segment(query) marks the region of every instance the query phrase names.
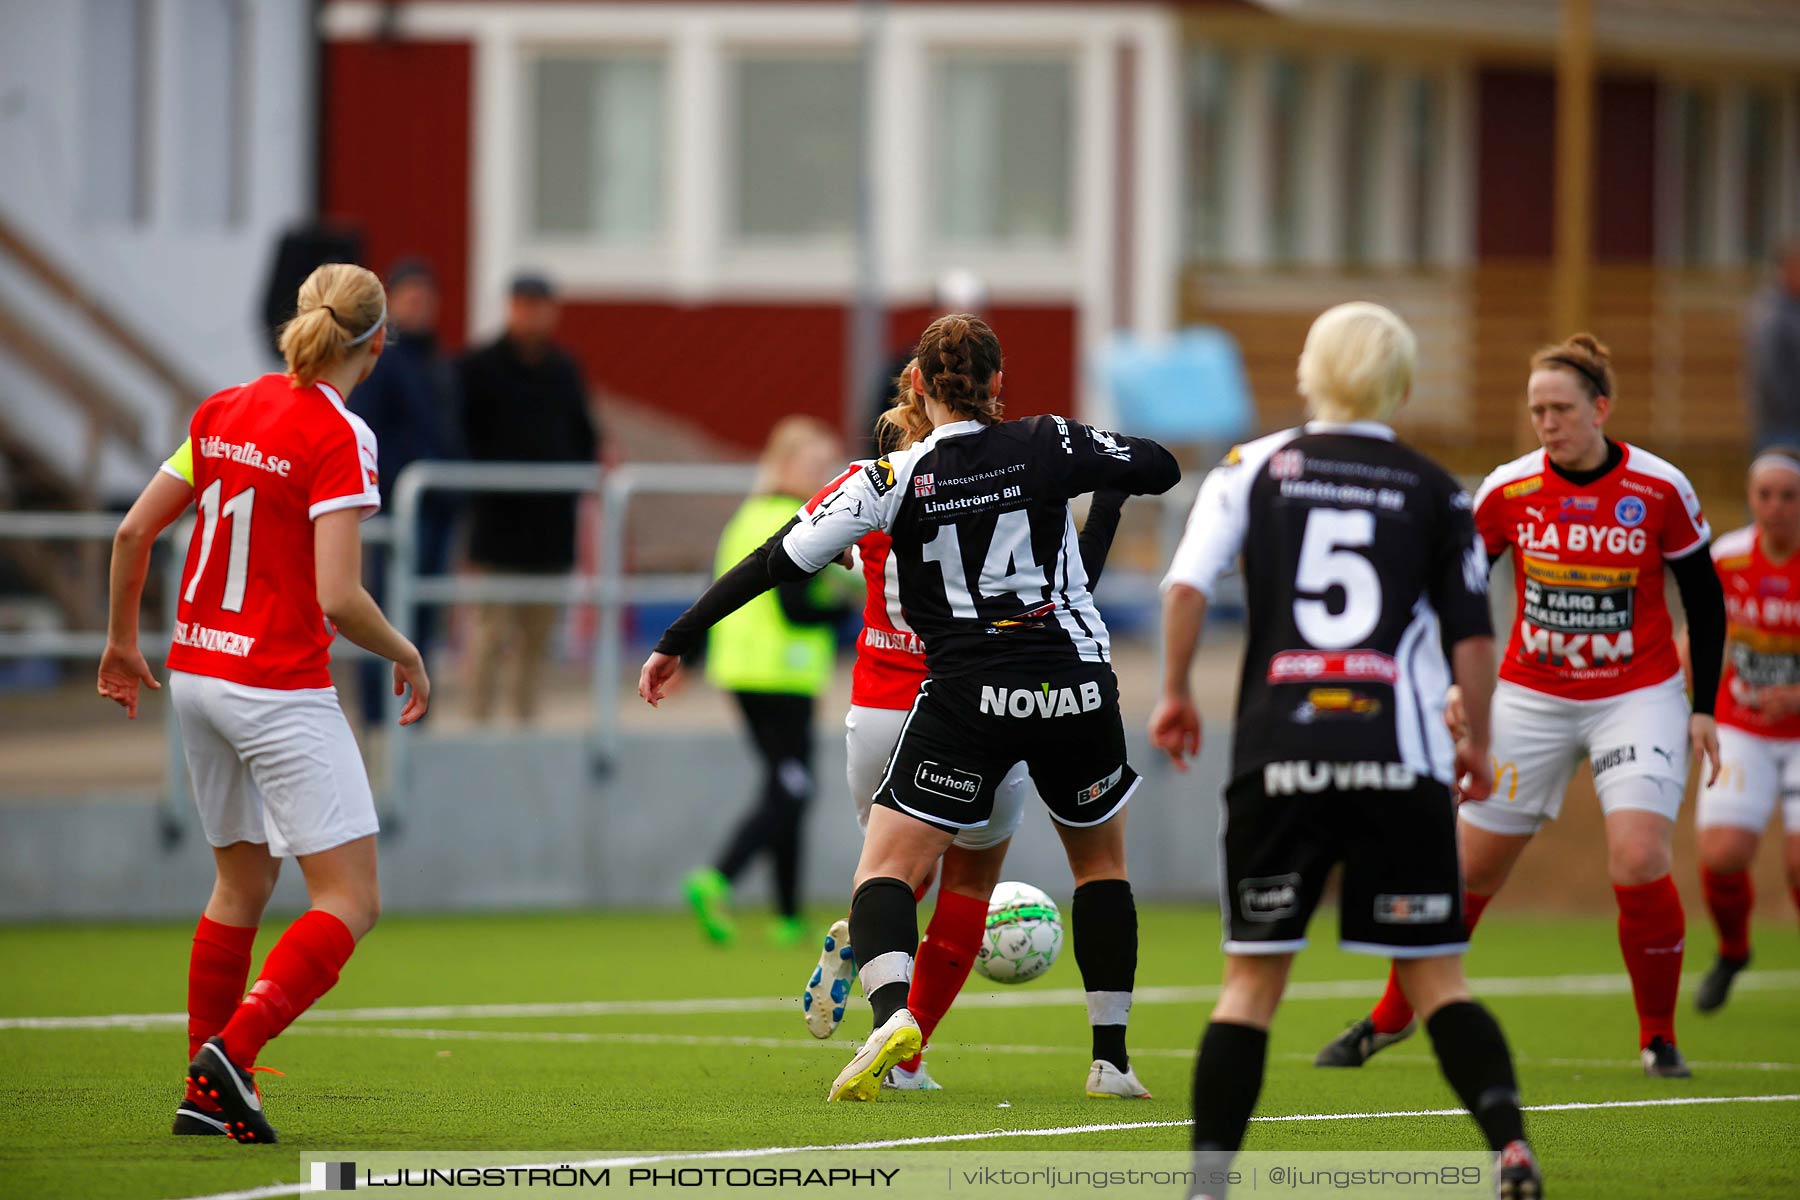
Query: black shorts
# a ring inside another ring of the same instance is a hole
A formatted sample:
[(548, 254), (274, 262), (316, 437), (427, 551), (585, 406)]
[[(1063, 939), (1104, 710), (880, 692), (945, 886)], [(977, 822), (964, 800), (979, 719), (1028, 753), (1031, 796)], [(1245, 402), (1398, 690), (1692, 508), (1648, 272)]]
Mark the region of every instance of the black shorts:
[(1306, 929), (1334, 863), (1344, 862), (1339, 915), (1341, 948), (1388, 957), (1420, 957), (1460, 953), (1467, 948), (1454, 803), (1445, 785), (1395, 763), (1277, 763), (1237, 779), (1226, 787), (1226, 824), (1222, 833), (1226, 886), (1220, 902), (1225, 911), (1225, 951), (1236, 954), (1275, 954), (1296, 951), (1306, 944)]
[(1049, 678), (1015, 672), (924, 681), (907, 719), (873, 802), (907, 814), (947, 832), (984, 827), (991, 816), (996, 789), (1015, 763), (1025, 761), (1037, 790), (1056, 821), (1074, 827), (1099, 825), (1121, 810), (1139, 778), (1128, 764), (1116, 680), (1109, 665), (1085, 663), (1080, 669), (1059, 671)]

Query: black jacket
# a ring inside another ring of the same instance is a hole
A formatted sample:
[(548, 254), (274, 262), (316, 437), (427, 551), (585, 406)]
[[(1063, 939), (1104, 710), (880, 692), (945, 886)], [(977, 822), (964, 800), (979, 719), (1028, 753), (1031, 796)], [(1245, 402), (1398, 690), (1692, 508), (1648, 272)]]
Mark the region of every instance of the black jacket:
[[(580, 368), (572, 356), (552, 345), (536, 360), (527, 360), (505, 336), (467, 354), (459, 365), (465, 443), (471, 460), (585, 464), (595, 462), (600, 439), (588, 404)], [(476, 565), (511, 570), (544, 572), (570, 569), (574, 561), (577, 496), (570, 494), (523, 494), (475, 493), (470, 500), (469, 560)]]
[[(455, 382), (450, 364), (439, 352), (435, 338), (428, 334), (400, 334), (393, 336), (367, 379), (347, 399), (348, 408), (364, 419), (376, 437), (379, 450), (379, 485), (384, 510), (392, 511), (392, 489), (405, 467), (418, 460), (460, 459), (462, 433), (455, 398)], [(446, 500), (443, 492), (427, 492), (427, 505)]]

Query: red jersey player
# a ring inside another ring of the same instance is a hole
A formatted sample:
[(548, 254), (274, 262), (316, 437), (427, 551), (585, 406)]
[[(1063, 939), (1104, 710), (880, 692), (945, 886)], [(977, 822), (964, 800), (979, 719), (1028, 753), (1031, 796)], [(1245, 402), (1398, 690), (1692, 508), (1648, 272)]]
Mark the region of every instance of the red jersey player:
[(1720, 939), (1717, 959), (1697, 990), (1696, 1005), (1704, 1013), (1724, 1005), (1734, 978), (1750, 961), (1748, 922), (1754, 898), (1749, 870), (1761, 835), (1779, 801), (1785, 830), (1785, 864), (1795, 904), (1800, 907), (1800, 451), (1771, 447), (1756, 458), (1749, 469), (1749, 504), (1753, 524), (1721, 536), (1713, 545), (1713, 559), (1724, 590), (1728, 614), (1727, 659), (1717, 698), (1722, 767), (1716, 780), (1701, 786), (1697, 814), (1703, 892)]
[[(389, 624), (360, 582), (360, 522), (379, 507), (374, 438), (343, 400), (368, 375), (385, 344), (385, 294), (373, 273), (349, 264), (326, 264), (308, 276), (280, 342), (289, 369), (219, 393), (199, 405), (187, 441), (144, 490), (114, 537), (108, 647), (99, 668), (98, 691), (136, 715), (139, 686), (159, 687), (137, 646), (138, 612), (151, 543), (194, 502), (200, 513), (188, 551), (168, 668), (196, 805), (217, 866), (213, 891), (194, 936), (189, 977), (189, 1088), (175, 1118), (174, 1134), (224, 1134), (242, 1144), (275, 1142), (252, 1073), (259, 1050), (336, 983), (341, 968), (377, 918), (376, 816), (368, 779), (328, 671), (333, 630), (394, 663), (394, 690), (412, 689), (400, 722), (409, 725), (427, 711), (429, 682), (418, 650)], [(313, 905), (282, 934), (246, 996), (252, 945), (283, 856), (297, 858)]]
[[(1723, 653), (1724, 605), (1707, 550), (1711, 534), (1689, 481), (1676, 467), (1640, 448), (1606, 438), (1603, 429), (1613, 405), (1614, 380), (1607, 349), (1589, 334), (1578, 334), (1533, 356), (1527, 407), (1542, 448), (1493, 470), (1475, 497), (1475, 519), (1491, 560), (1512, 551), (1517, 610), (1492, 704), (1494, 795), (1460, 807), (1459, 842), (1464, 872), (1466, 921), (1471, 929), (1539, 828), (1557, 815), (1578, 761), (1589, 759), (1606, 823), (1609, 871), (1620, 913), (1619, 937), (1637, 1008), (1641, 1062), (1652, 1077), (1684, 1077), (1691, 1074), (1675, 1045), (1674, 1017), (1685, 933), (1685, 917), (1672, 877), (1672, 834), (1686, 782), (1690, 752), (1705, 759), (1712, 778), (1719, 774), (1718, 740), (1711, 711)], [(1320, 1052), (1319, 1066), (1360, 1066), (1371, 1054), (1414, 1032), (1413, 1010), (1390, 973), (1387, 992), (1373, 1012)], [(1691, 634), (1695, 693), (1691, 711), (1664, 597), (1665, 571), (1675, 576)]]

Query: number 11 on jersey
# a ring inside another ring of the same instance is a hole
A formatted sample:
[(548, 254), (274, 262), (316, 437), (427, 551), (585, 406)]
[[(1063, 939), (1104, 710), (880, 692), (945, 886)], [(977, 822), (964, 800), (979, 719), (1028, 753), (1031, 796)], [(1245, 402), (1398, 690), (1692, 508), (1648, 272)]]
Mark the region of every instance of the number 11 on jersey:
[(191, 603), (208, 564), (219, 522), (224, 517), (231, 517), (232, 527), (225, 588), (221, 608), (226, 611), (242, 612), (246, 587), (255, 487), (248, 488), (221, 504), (222, 480), (215, 479), (199, 496), (198, 505), (203, 521), (200, 549), (194, 572), (183, 594), (184, 601)]

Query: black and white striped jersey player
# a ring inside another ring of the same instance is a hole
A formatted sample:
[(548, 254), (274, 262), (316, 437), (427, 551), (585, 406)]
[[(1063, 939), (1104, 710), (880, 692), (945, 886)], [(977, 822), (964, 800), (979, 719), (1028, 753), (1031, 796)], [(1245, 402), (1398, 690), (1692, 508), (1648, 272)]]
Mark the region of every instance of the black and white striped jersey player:
[(780, 550), (798, 572), (812, 574), (873, 529), (892, 536), (901, 606), (925, 645), (928, 672), (874, 801), (952, 833), (986, 824), (996, 787), (1015, 762), (1024, 761), (1055, 820), (1070, 826), (1090, 826), (1105, 821), (1124, 804), (1137, 780), (1126, 759), (1107, 629), (1089, 591), (1069, 499), (1105, 486), (1133, 494), (1159, 494), (1179, 481), (1179, 466), (1167, 451), (1152, 441), (1111, 434), (1055, 415), (986, 425), (970, 420), (941, 424), (923, 441), (848, 474), (784, 539)]
[(1298, 950), (1332, 864), (1345, 862), (1341, 934), (1343, 947), (1386, 956), (1459, 953), (1465, 944), (1453, 806), (1454, 746), (1440, 715), (1451, 678), (1444, 646), (1491, 635), (1485, 553), (1474, 529), (1469, 495), (1441, 468), (1396, 440), (1390, 427), (1377, 421), (1313, 422), (1235, 448), (1202, 488), (1163, 586), (1186, 585), (1210, 599), (1218, 579), (1242, 558), (1249, 616), (1226, 805), (1226, 951), (1242, 955)]
[[(1095, 1050), (1085, 1092), (1094, 1097), (1149, 1097), (1131, 1069), (1126, 1036), (1136, 965), (1136, 913), (1126, 870), (1122, 812), (1138, 778), (1128, 765), (1106, 627), (1089, 592), (1069, 500), (1104, 487), (1130, 495), (1163, 493), (1180, 480), (1177, 461), (1154, 441), (1114, 435), (1056, 416), (1001, 420), (1001, 347), (990, 326), (970, 314), (946, 314), (927, 327), (918, 344), (897, 421), (916, 441), (887, 457), (848, 470), (811, 503), (762, 561), (747, 560), (721, 577), (684, 617), (705, 626), (730, 609), (740, 570), (761, 588), (815, 573), (871, 532), (889, 535), (901, 607), (924, 646), (927, 669), (871, 806), (848, 921), (857, 972), (870, 1005), (874, 1030), (826, 1093), (831, 1101), (873, 1101), (888, 1070), (922, 1048), (922, 1028), (907, 1006), (918, 939), (917, 894), (959, 833), (990, 822), (997, 787), (1015, 763), (1023, 762), (1057, 823), (1076, 882), (1070, 921)], [(640, 672), (639, 694), (655, 705), (675, 676), (679, 660), (659, 649)]]

